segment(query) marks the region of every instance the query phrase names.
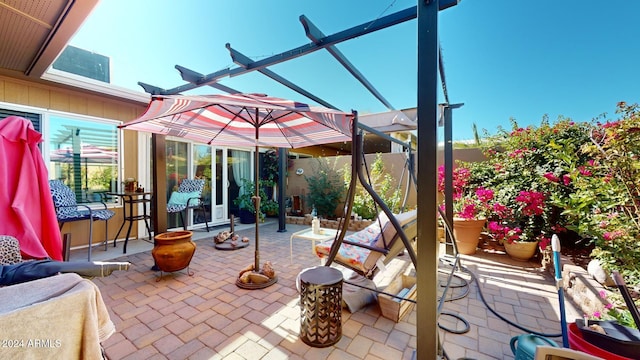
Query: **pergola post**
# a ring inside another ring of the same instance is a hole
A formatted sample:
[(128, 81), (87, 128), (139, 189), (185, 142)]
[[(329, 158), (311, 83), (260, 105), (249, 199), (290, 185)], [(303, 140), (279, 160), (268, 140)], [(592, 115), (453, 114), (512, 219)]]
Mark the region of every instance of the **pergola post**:
[(420, 0), (418, 4), (418, 32), (417, 36), (418, 42), (417, 102), (418, 106), (418, 171), (417, 224), (418, 238), (424, 240), (417, 255), (418, 261), (416, 270), (418, 290), (417, 313), (417, 342), (416, 359), (436, 359), (438, 348), (437, 305), (438, 242), (432, 240), (437, 239), (436, 207), (437, 203), (437, 107), (438, 41), (438, 0)]

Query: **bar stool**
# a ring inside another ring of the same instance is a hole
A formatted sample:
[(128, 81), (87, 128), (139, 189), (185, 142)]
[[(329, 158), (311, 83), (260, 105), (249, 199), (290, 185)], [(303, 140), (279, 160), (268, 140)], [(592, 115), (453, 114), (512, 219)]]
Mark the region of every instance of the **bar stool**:
[(341, 339), (342, 291), (343, 275), (339, 270), (325, 265), (305, 270), (299, 275), (300, 285), (300, 296), (301, 318), (300, 339), (309, 346), (318, 347), (327, 347), (335, 344)]

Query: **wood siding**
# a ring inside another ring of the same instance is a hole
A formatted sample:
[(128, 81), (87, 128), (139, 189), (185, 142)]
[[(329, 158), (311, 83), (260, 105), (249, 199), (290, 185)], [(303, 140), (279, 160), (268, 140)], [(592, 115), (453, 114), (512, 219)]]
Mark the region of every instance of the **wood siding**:
[[(128, 121), (134, 119), (145, 110), (147, 104), (139, 104), (132, 101), (118, 100), (104, 96), (100, 96), (66, 88), (62, 86), (37, 82), (32, 82), (0, 76), (0, 102), (36, 108), (40, 110), (54, 110), (68, 113), (122, 121)], [(138, 149), (137, 132), (125, 130), (123, 133), (124, 155), (131, 154), (131, 156), (123, 156), (124, 168), (124, 177), (136, 177), (138, 169), (137, 147)], [(72, 247), (85, 245), (89, 243), (88, 239), (89, 227), (87, 221), (67, 223), (62, 230), (63, 233), (71, 233)], [(111, 241), (122, 223), (122, 206), (111, 209), (117, 213), (108, 223), (108, 233)], [(105, 231), (104, 222), (99, 221), (94, 223), (94, 229), (93, 244), (99, 243), (105, 240)], [(138, 236), (133, 228), (131, 238)]]

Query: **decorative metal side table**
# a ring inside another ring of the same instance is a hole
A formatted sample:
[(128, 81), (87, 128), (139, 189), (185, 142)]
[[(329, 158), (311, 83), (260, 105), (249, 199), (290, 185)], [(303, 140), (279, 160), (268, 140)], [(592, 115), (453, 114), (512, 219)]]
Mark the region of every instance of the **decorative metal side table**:
[(341, 328), (342, 322), (341, 318), (342, 310), (342, 291), (343, 275), (339, 270), (326, 266), (320, 266), (306, 270), (300, 274), (300, 298), (301, 316), (300, 339), (309, 346), (318, 347), (327, 347), (335, 344), (341, 339), (342, 333)]

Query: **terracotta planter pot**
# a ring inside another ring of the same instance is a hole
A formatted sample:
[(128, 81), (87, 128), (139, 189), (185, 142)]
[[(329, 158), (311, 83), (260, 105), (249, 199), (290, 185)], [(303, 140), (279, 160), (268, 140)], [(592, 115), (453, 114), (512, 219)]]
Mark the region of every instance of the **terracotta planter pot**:
[(454, 218), (453, 231), (459, 253), (467, 255), (475, 254), (479, 241), (480, 235), (486, 221), (484, 218), (478, 219), (470, 219)]
[(506, 241), (504, 243), (505, 250), (510, 257), (515, 260), (522, 261), (527, 261), (534, 256), (535, 253), (538, 246), (538, 241), (531, 242), (519, 241), (510, 242)]
[(178, 231), (174, 232), (168, 232), (160, 234), (154, 237), (155, 241), (155, 245), (152, 254), (158, 268), (163, 271), (168, 272), (172, 272), (181, 270), (189, 266), (191, 260), (196, 249), (196, 244), (191, 240), (193, 231)]

